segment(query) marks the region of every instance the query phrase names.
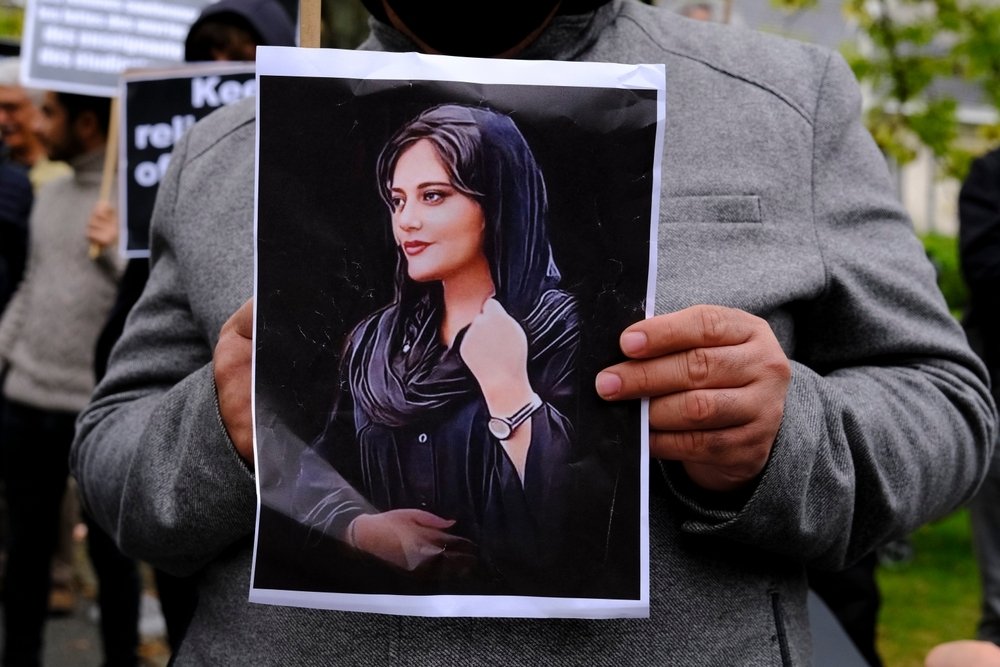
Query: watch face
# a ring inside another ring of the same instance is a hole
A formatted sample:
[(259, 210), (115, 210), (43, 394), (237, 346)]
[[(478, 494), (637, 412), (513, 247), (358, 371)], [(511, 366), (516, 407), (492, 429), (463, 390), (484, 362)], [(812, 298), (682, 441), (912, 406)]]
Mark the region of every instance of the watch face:
[(491, 418), (488, 423), (489, 430), (493, 436), (500, 440), (504, 440), (510, 437), (512, 431), (511, 427), (506, 421), (499, 418)]

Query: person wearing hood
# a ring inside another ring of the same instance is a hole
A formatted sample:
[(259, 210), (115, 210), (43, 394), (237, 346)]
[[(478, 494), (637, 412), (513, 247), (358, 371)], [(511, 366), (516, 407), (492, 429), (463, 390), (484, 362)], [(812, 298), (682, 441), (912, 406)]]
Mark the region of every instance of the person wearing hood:
[(295, 46), (295, 28), (290, 15), (277, 0), (220, 0), (206, 6), (189, 29), (185, 42), (185, 62), (214, 61), (254, 61), (257, 45)]
[(624, 360), (595, 374), (593, 388), (606, 401), (649, 399), (649, 617), (590, 621), (559, 619), (431, 618), (331, 611), (249, 603), (256, 509), (251, 400), (255, 107), (252, 101), (231, 105), (193, 126), (176, 147), (153, 214), (151, 276), (92, 399), (79, 420), (70, 463), (89, 506), (124, 550), (177, 573), (200, 571), (198, 606), (175, 665), (301, 664), (306, 665), (577, 664), (802, 665), (812, 661), (805, 567), (842, 568), (877, 547), (963, 505), (983, 480), (994, 445), (997, 415), (984, 368), (944, 303), (931, 266), (893, 189), (885, 160), (861, 122), (859, 85), (841, 56), (827, 48), (685, 17), (635, 0), (545, 0), (487, 5), (449, 0), (364, 0), (372, 16), (362, 49), (546, 60), (664, 63), (668, 96), (658, 243), (656, 315), (625, 328), (619, 340)]

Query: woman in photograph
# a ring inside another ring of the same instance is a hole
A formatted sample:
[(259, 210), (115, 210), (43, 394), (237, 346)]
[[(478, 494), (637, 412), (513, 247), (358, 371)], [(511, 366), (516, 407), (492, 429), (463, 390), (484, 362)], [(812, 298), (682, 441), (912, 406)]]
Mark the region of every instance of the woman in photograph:
[[(585, 488), (579, 471), (588, 470), (574, 432), (580, 319), (575, 298), (562, 288), (546, 230), (547, 200), (543, 176), (528, 145), (510, 117), (485, 108), (448, 104), (430, 108), (402, 126), (382, 150), (377, 163), (378, 189), (389, 210), (398, 260), (393, 302), (363, 320), (349, 335), (342, 360), (339, 395), (326, 429), (302, 458), (295, 511), (310, 528), (340, 535), (349, 545), (394, 566), (420, 592), (561, 594), (568, 580), (566, 556), (583, 507), (573, 497)], [(331, 467), (370, 503), (370, 507), (328, 479)]]

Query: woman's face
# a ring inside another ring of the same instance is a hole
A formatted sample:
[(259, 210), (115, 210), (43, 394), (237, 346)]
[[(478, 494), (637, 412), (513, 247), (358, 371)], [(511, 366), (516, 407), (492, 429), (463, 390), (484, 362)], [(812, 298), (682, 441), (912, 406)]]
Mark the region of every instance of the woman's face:
[(394, 236), (406, 259), (409, 277), (417, 282), (440, 281), (489, 275), (488, 264), (483, 251), (485, 216), (479, 203), (454, 187), (434, 145), (423, 138), (405, 150), (398, 159), (391, 183), (392, 220)]

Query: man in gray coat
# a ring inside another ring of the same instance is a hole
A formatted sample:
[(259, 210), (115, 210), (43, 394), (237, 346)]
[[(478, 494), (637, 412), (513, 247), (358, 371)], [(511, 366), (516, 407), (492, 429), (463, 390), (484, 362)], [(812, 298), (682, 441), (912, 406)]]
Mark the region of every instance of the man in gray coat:
[(983, 368), (943, 301), (931, 267), (894, 193), (885, 162), (859, 120), (859, 89), (841, 56), (814, 46), (689, 19), (633, 0), (567, 0), (468, 8), (466, 4), (370, 0), (371, 32), (362, 49), (559, 60), (666, 63), (668, 104), (660, 214), (656, 316), (628, 327), (619, 340), (628, 360), (597, 375), (596, 390), (609, 401), (649, 396), (653, 478), (650, 506), (650, 618), (582, 620), (423, 618), (289, 608), (248, 603), (256, 497), (252, 453), (251, 384), (255, 106), (246, 102), (213, 114), (192, 128), (176, 147), (153, 214), (151, 277), (110, 360), (109, 370), (79, 422), (71, 463), (90, 511), (130, 553), (178, 574), (199, 573), (200, 604), (176, 659), (178, 665), (331, 665), (546, 664), (807, 665), (811, 658), (805, 565), (840, 568), (884, 542), (955, 509), (975, 492), (991, 453), (996, 417)]

